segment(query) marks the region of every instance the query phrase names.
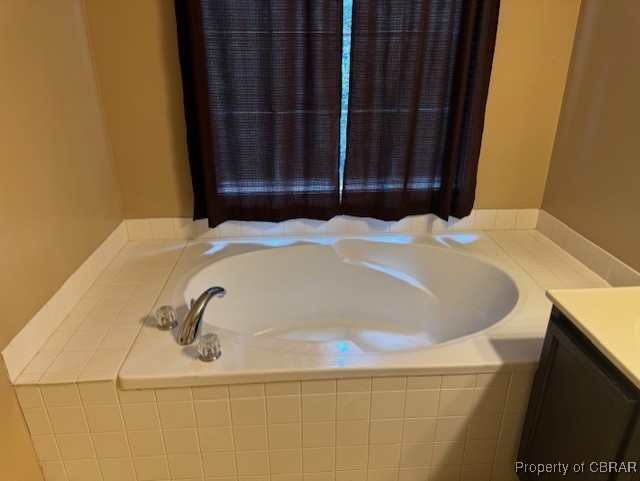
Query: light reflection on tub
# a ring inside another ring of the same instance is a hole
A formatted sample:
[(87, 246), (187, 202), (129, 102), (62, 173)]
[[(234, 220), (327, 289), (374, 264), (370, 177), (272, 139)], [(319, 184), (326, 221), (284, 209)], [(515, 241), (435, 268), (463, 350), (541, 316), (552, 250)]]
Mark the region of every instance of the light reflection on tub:
[(358, 239), (323, 239), (317, 242), (288, 241), (265, 249), (226, 256), (196, 271), (186, 283), (183, 296), (186, 304), (213, 284), (227, 288), (228, 295), (211, 303), (204, 316), (205, 328), (235, 342), (286, 352), (337, 356), (339, 361), (347, 356), (415, 350), (459, 339), (491, 327), (507, 316), (517, 304), (519, 293), (514, 281), (501, 269), (474, 256), (431, 245), (410, 243), (389, 237), (384, 242)]

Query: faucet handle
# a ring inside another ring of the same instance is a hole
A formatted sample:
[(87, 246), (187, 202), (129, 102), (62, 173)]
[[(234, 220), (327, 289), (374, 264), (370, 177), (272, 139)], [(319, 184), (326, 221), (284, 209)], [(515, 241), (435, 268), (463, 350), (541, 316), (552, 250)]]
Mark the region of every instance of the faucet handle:
[(201, 335), (199, 339), (198, 346), (199, 357), (201, 361), (208, 362), (214, 361), (221, 357), (220, 341), (219, 337), (213, 333), (206, 333)]
[(156, 312), (157, 328), (161, 330), (170, 330), (177, 326), (177, 322), (176, 315), (175, 311), (172, 306), (164, 305), (159, 307)]

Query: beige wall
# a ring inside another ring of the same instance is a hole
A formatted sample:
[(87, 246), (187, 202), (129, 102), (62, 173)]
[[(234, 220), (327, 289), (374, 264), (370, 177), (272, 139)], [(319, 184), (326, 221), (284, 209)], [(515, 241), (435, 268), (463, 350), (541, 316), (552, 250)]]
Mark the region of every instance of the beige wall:
[(476, 208), (537, 208), (541, 205), (563, 94), (580, 4), (580, 0), (501, 0), (499, 26), (487, 107), (476, 194)]
[[(4, 348), (8, 342), (123, 219), (123, 215), (104, 122), (82, 7), (80, 0), (33, 1), (3, 0), (0, 5), (0, 150), (0, 280), (0, 349)], [(35, 481), (41, 478), (23, 421), (3, 369), (0, 365), (0, 479)]]
[(640, 43), (640, 3), (636, 0), (617, 0), (613, 2), (588, 1), (583, 3), (569, 77), (543, 204), (544, 209), (633, 268), (640, 270), (640, 93), (640, 64), (637, 60), (637, 47)]
[(191, 216), (193, 203), (188, 165), (181, 82), (176, 33), (173, 0), (84, 0), (107, 120), (126, 218)]
[[(173, 2), (169, 0), (149, 0), (132, 2), (128, 0), (84, 0), (97, 64), (126, 218), (188, 216), (192, 215), (192, 196), (188, 166)], [(476, 208), (524, 208), (540, 206), (568, 67), (580, 0), (502, 0), (499, 31), (489, 97), (485, 132), (481, 156)]]

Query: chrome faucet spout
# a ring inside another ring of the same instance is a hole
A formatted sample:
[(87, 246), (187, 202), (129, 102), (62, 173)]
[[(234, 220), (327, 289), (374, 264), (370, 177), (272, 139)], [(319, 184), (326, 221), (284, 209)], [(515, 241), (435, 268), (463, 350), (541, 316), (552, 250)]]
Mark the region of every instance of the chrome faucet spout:
[(223, 287), (215, 286), (204, 291), (192, 305), (182, 325), (177, 341), (181, 345), (188, 345), (194, 342), (198, 333), (206, 306), (213, 297), (224, 297), (226, 291)]

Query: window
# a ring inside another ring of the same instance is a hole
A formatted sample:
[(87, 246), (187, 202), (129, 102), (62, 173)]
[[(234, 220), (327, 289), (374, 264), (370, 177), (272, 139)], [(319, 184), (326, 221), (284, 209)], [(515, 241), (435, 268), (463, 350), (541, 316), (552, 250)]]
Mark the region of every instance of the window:
[(212, 226), (229, 219), (278, 221), (298, 217), (327, 219), (341, 213), (395, 220), (407, 215), (432, 212), (442, 217), (467, 214), (472, 207), (485, 104), (497, 22), (498, 0), (452, 0), (427, 2), (420, 0), (310, 0), (305, 2), (246, 0), (175, 0), (196, 218), (208, 217)]

